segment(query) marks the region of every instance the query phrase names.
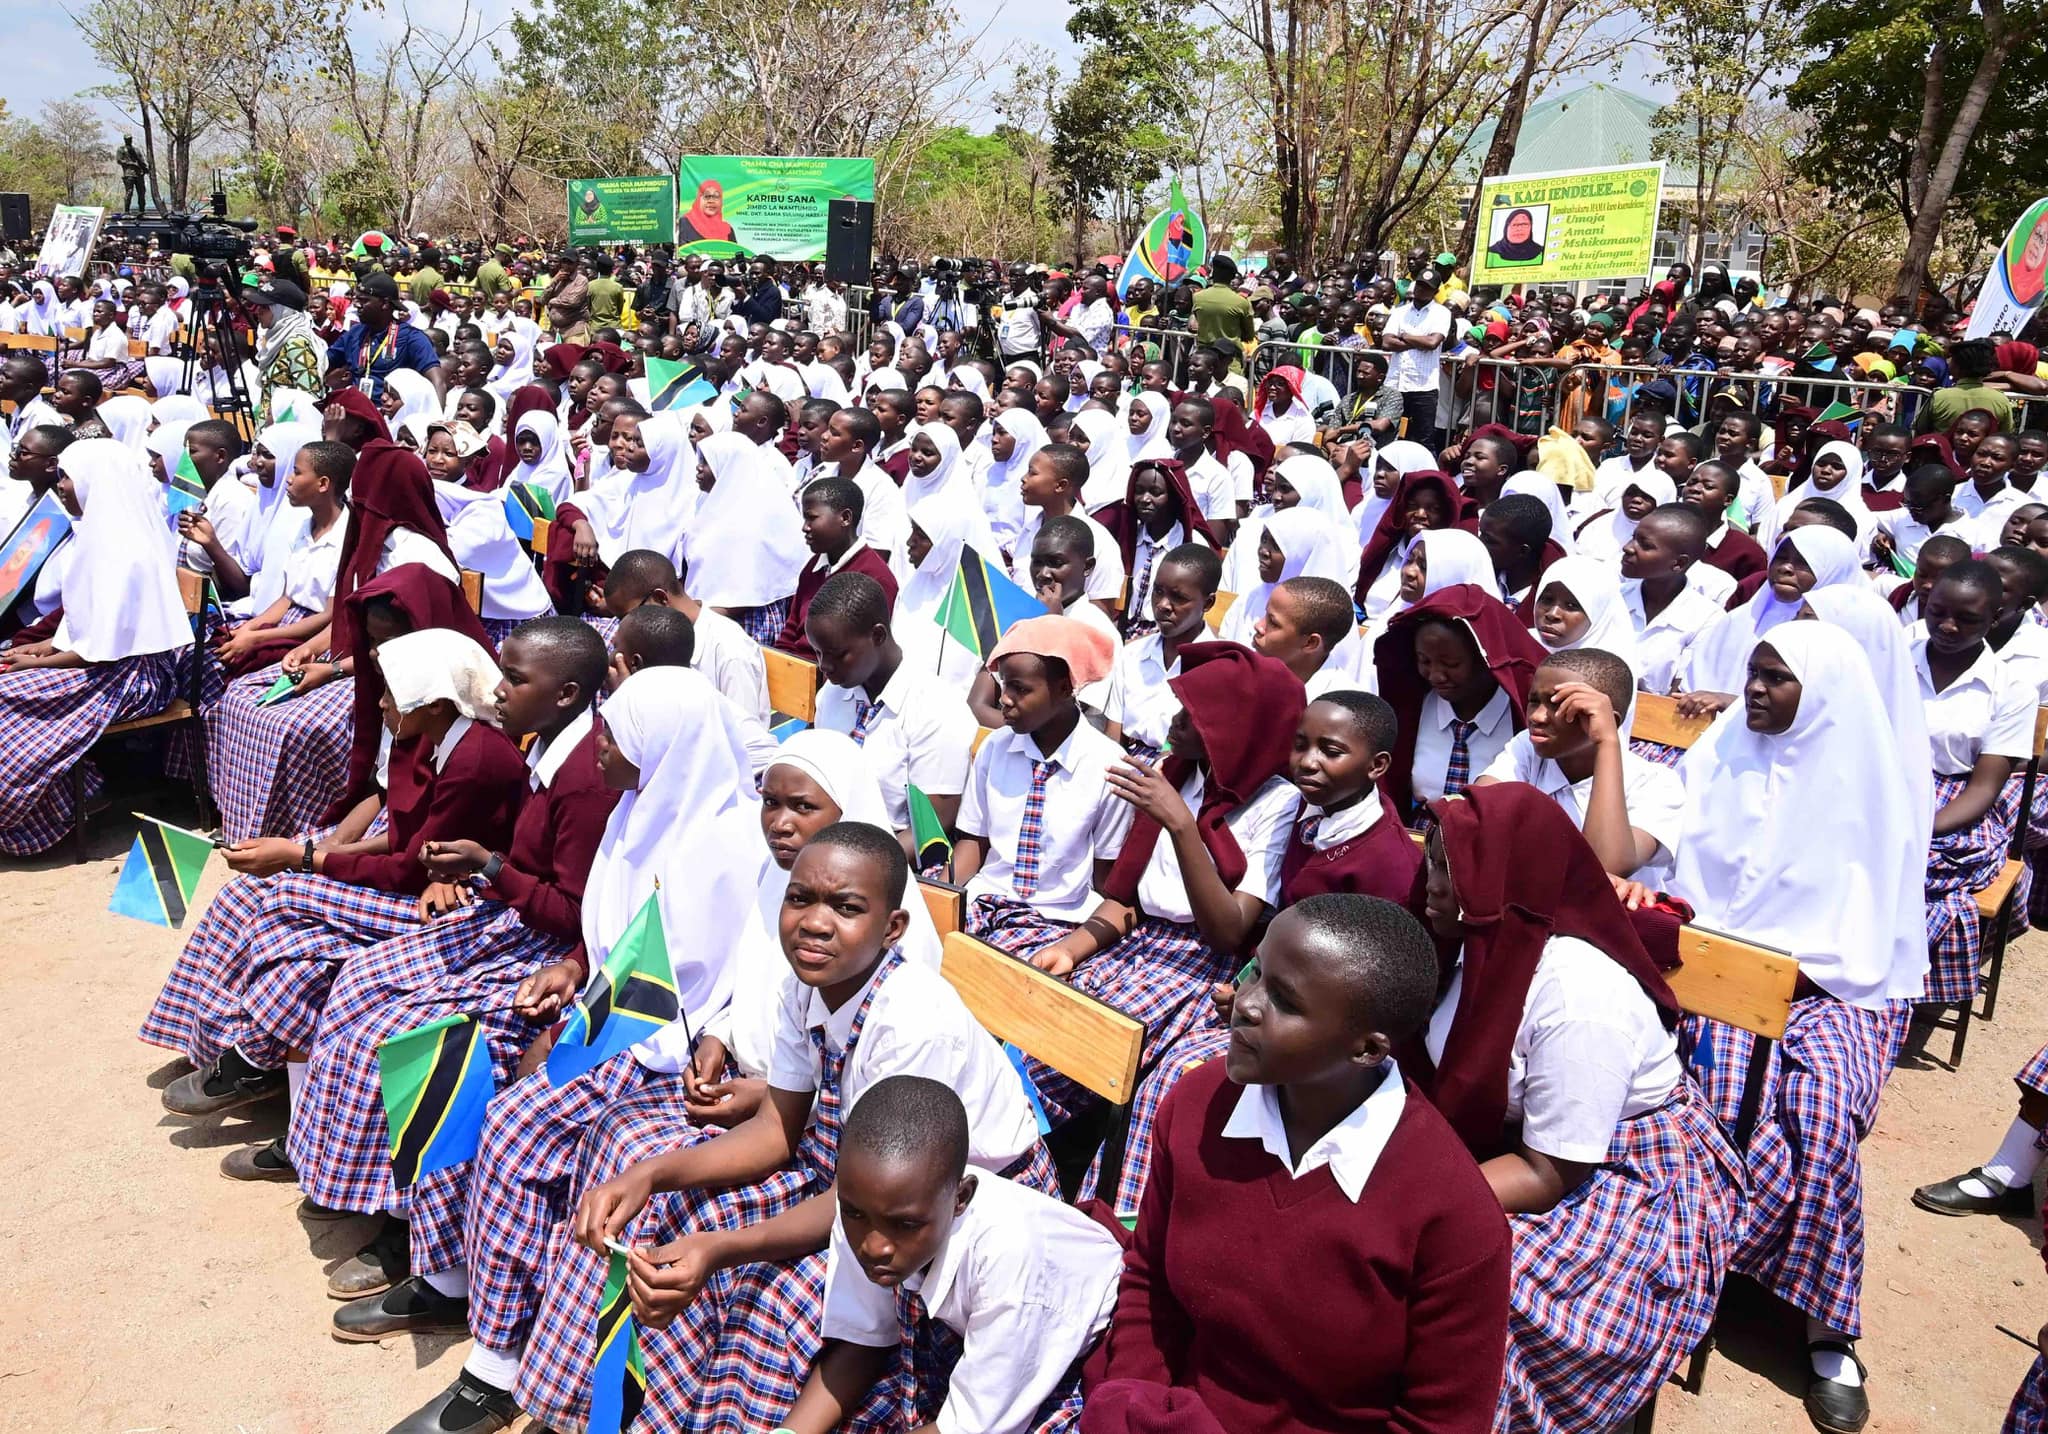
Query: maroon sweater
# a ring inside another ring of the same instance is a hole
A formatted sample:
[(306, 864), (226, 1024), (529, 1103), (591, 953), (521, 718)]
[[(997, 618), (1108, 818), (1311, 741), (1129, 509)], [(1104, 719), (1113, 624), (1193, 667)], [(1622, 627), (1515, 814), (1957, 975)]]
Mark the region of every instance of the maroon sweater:
[[(801, 571), (784, 627), (771, 645), (776, 649), (814, 662), (816, 655), (808, 640), (804, 625), (809, 606), (818, 591), (834, 573), (819, 555)], [(862, 544), (839, 571), (864, 573), (877, 581), (882, 587), (892, 608), (898, 591), (898, 584), (886, 561), (872, 547)]]
[(1489, 1429), (1505, 1360), (1510, 1246), (1506, 1218), (1477, 1166), (1440, 1115), (1411, 1088), (1404, 1110), (1357, 1203), (1348, 1200), (1326, 1167), (1296, 1181), (1259, 1142), (1220, 1135), (1242, 1092), (1217, 1059), (1187, 1074), (1160, 1107), (1151, 1172), (1119, 1289), (1102, 1378), (1139, 1380), (1191, 1389), (1229, 1434), (1322, 1434), (1326, 1431), (1481, 1434)]
[[(384, 853), (330, 853), (322, 859), (322, 873), (335, 880), (397, 894), (419, 895), (433, 879), (418, 857), (426, 841), (474, 840), (488, 849), (500, 849), (511, 838), (527, 786), (525, 765), (517, 748), (497, 729), (478, 721), (459, 739), (440, 772), (429, 771), (423, 796), (403, 809), (393, 804), (389, 818), (389, 850)], [(393, 766), (405, 759), (395, 750)]]
[(526, 799), (513, 832), (512, 845), (489, 891), (512, 905), (528, 928), (573, 941), (581, 940), (580, 907), (591, 865), (611, 812), (621, 794), (605, 785), (598, 763), (594, 725), (571, 750), (547, 787)]
[(1769, 564), (1768, 556), (1754, 538), (1730, 526), (1719, 544), (1708, 548), (1703, 560), (1740, 580), (1753, 574), (1767, 571)]
[(1281, 866), (1280, 904), (1283, 909), (1308, 896), (1320, 894), (1362, 894), (1404, 904), (1409, 900), (1423, 854), (1406, 829), (1393, 816), (1390, 806), (1383, 802), (1380, 819), (1357, 836), (1320, 852), (1302, 839), (1299, 822), (1291, 833)]

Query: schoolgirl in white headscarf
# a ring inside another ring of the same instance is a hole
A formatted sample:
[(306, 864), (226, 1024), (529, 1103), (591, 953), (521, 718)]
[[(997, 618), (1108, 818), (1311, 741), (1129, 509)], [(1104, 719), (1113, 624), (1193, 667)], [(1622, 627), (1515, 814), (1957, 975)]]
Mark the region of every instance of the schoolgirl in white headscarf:
[(532, 463), (521, 460), (508, 477), (508, 481), (535, 485), (547, 491), (558, 505), (569, 500), (573, 490), (573, 478), (559, 423), (552, 411), (538, 409), (522, 415), (515, 426), (514, 443), (521, 432), (531, 434), (540, 445), (540, 453)]
[(290, 507), (285, 488), (300, 449), (306, 444), (321, 440), (322, 427), (316, 423), (272, 424), (259, 432), (256, 443), (274, 460), (273, 479), (268, 485), (257, 483), (258, 510), (252, 525), (250, 544), (258, 554), (258, 566), (252, 574), (249, 596), (231, 609), (253, 615), (264, 613), (285, 592), (285, 562), (312, 522), (307, 510)]
[[(1826, 498), (1842, 506), (1856, 524), (1859, 553), (1867, 554), (1869, 543), (1878, 522), (1864, 499), (1862, 480), (1865, 467), (1863, 456), (1854, 444), (1835, 439), (1822, 446), (1814, 456), (1807, 481), (1789, 491), (1768, 509), (1758, 528), (1757, 540), (1769, 552), (1801, 503), (1811, 498)], [(1843, 472), (1831, 485), (1824, 482), (1838, 464)], [(1821, 471), (1822, 460), (1829, 460), (1825, 472)]]
[(494, 349), (494, 368), (485, 385), (502, 400), (508, 400), (516, 390), (532, 382), (534, 377), (533, 354), (535, 339), (515, 328), (500, 334), (497, 347), (509, 351), (506, 357), (498, 358)]
[(385, 416), (390, 429), (396, 435), (406, 423), (416, 419), (421, 421), (423, 435), (424, 424), (441, 419), (440, 399), (431, 381), (412, 369), (394, 368), (385, 378), (386, 393), (395, 395), (399, 405), (395, 412)]
[(939, 674), (957, 686), (964, 700), (981, 666), (976, 656), (950, 637), (936, 619), (955, 583), (962, 551), (968, 543), (972, 528), (969, 511), (950, 494), (940, 493), (926, 497), (909, 510), (910, 521), (929, 545), (923, 560), (916, 564), (901, 585), (892, 612), (891, 627), (911, 671)]
[(153, 421), (149, 400), (138, 395), (116, 394), (97, 405), (96, 411), (114, 439), (134, 450), (140, 451)]
[(801, 517), (782, 478), (757, 445), (739, 433), (719, 433), (706, 438), (698, 447), (700, 489), (707, 470), (714, 485), (702, 495), (682, 541), (689, 592), (700, 602), (736, 612), (771, 606), (791, 596), (810, 553), (803, 539)]
[[(1530, 632), (1551, 652), (1582, 647), (1603, 650), (1623, 659), (1635, 671), (1637, 639), (1622, 591), (1617, 567), (1582, 556), (1560, 559), (1543, 572), (1536, 585), (1537, 624)], [(1576, 617), (1566, 609), (1564, 630), (1546, 631), (1551, 587), (1559, 588), (1578, 611)]]
[[(1720, 615), (1701, 631), (1689, 650), (1681, 676), (1681, 691), (1738, 694), (1746, 680), (1749, 657), (1757, 639), (1800, 615), (1804, 593), (1789, 599), (1778, 595), (1769, 579), (1745, 605)], [(1806, 592), (1853, 581), (1859, 573), (1855, 543), (1840, 532), (1823, 524), (1806, 524), (1787, 533), (1773, 553), (1773, 567), (1788, 543), (1799, 564), (1812, 572), (1814, 580)]]
[(1565, 555), (1570, 556), (1577, 552), (1577, 543), (1572, 524), (1568, 520), (1557, 483), (1535, 470), (1525, 470), (1508, 478), (1502, 486), (1502, 497), (1512, 494), (1535, 497), (1543, 503), (1551, 518), (1551, 537)]
[(1629, 515), (1626, 506), (1632, 493), (1648, 497), (1653, 507), (1676, 501), (1676, 487), (1670, 477), (1653, 464), (1637, 472), (1623, 484), (1612, 510), (1589, 519), (1575, 534), (1577, 551), (1586, 557), (1617, 563), (1622, 550), (1633, 535), (1637, 519)]
[[(1268, 494), (1274, 500), (1259, 507), (1240, 524), (1226, 553), (1220, 590), (1242, 593), (1258, 584), (1257, 540), (1272, 517), (1290, 507), (1319, 514), (1333, 527), (1348, 534), (1350, 523), (1343, 498), (1342, 483), (1331, 463), (1313, 454), (1298, 454), (1276, 463), (1268, 473)], [(1289, 489), (1296, 497), (1287, 507), (1280, 506)]]
[(1355, 574), (1357, 561), (1342, 530), (1335, 527), (1323, 512), (1298, 506), (1271, 514), (1261, 535), (1283, 554), (1279, 575), (1273, 582), (1258, 581), (1233, 604), (1224, 618), (1218, 635), (1224, 640), (1250, 645), (1256, 621), (1264, 614), (1273, 589), (1283, 582), (1299, 576), (1325, 577), (1342, 585)]
[(1142, 391), (1133, 397), (1129, 409), (1132, 420), (1142, 411), (1144, 415), (1144, 427), (1130, 428), (1130, 421), (1126, 421), (1127, 433), (1128, 464), (1134, 465), (1142, 459), (1175, 457), (1174, 452), (1167, 438), (1167, 431), (1170, 418), (1170, 405), (1164, 396), (1148, 391)]
[(686, 419), (680, 413), (666, 412), (642, 418), (623, 416), (614, 423), (635, 424), (647, 457), (646, 467), (640, 470), (608, 468), (582, 493), (575, 495), (574, 502), (592, 528), (601, 559), (609, 566), (630, 550), (645, 549), (665, 554), (677, 552), (702, 496), (696, 484), (696, 449), (688, 436)]
[[(1012, 551), (1026, 519), (1021, 498), (1021, 484), (1032, 456), (1048, 442), (1044, 427), (1031, 408), (1021, 406), (1000, 411), (992, 419), (992, 428), (1010, 445), (1008, 457), (993, 457), (984, 477), (982, 504), (994, 537), (1003, 551)], [(997, 440), (992, 434), (991, 451), (993, 456)]]
[[(998, 560), (1001, 555), (979, 494), (974, 489), (961, 464), (958, 438), (948, 424), (935, 421), (928, 424), (911, 424), (905, 436), (913, 451), (912, 464), (901, 489), (906, 512), (913, 510), (930, 498), (941, 496), (963, 509), (967, 545), (986, 558)], [(938, 454), (937, 466), (928, 473), (919, 474), (917, 464), (919, 440), (927, 441)], [(890, 552), (890, 565), (900, 584), (908, 580), (911, 570), (907, 552)]]
[(1129, 473), (1128, 430), (1116, 415), (1098, 410), (1088, 410), (1077, 414), (1073, 421), (1073, 428), (1085, 437), (1089, 474), (1080, 494), (1081, 506), (1091, 512), (1124, 499), (1127, 490)]

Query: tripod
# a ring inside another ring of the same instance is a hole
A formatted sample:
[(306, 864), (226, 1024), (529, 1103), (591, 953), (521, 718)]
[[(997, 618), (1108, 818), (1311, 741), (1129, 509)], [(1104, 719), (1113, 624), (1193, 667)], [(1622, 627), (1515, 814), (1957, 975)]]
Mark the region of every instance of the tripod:
[(255, 408), (244, 380), (241, 342), (232, 322), (232, 305), (225, 290), (222, 273), (204, 261), (199, 266), (199, 276), (188, 296), (191, 311), (181, 331), (179, 351), (184, 366), (179, 391), (192, 394), (209, 337), (222, 359), (222, 371), (226, 376), (225, 392), (210, 384), (209, 406), (220, 417), (234, 424), (245, 440), (253, 443), (256, 431)]

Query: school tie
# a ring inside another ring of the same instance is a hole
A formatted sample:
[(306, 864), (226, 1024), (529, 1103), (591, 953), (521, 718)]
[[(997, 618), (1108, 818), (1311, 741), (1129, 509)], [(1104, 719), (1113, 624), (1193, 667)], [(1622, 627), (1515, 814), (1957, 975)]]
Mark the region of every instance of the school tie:
[(1018, 896), (1028, 901), (1038, 887), (1044, 828), (1046, 783), (1056, 761), (1049, 758), (1032, 762), (1032, 782), (1026, 800), (1018, 837), (1013, 883)]
[(1298, 832), (1299, 840), (1306, 846), (1313, 847), (1321, 826), (1323, 817), (1317, 816), (1309, 819), (1302, 823)]
[(1471, 783), (1471, 761), (1468, 740), (1477, 727), (1476, 721), (1464, 721), (1454, 717), (1450, 723), (1453, 736), (1451, 751), (1444, 782), (1444, 796), (1460, 795)]
[(934, 1421), (950, 1385), (951, 1376), (964, 1350), (964, 1341), (951, 1327), (931, 1316), (920, 1294), (899, 1287), (897, 1308), (901, 1341), (909, 1357), (898, 1364), (906, 1376), (899, 1387), (905, 1427), (916, 1427)]
[(882, 706), (880, 699), (871, 701), (863, 699), (856, 699), (855, 721), (849, 736), (858, 745), (864, 745), (870, 723)]

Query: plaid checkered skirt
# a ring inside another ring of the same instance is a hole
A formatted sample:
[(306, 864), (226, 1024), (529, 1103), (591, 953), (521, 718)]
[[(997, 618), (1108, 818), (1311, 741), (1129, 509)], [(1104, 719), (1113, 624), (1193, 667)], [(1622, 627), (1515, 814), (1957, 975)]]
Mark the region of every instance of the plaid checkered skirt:
[(604, 638), (608, 645), (616, 632), (620, 619), (612, 616), (585, 612), (582, 616), (582, 620), (594, 629)]
[(1229, 1029), (1216, 1022), (1212, 1008), (1203, 1024), (1160, 1052), (1156, 1062), (1141, 1076), (1130, 1119), (1119, 1186), (1115, 1192), (1100, 1191), (1101, 1153), (1090, 1164), (1078, 1196), (1081, 1201), (1099, 1197), (1113, 1200), (1119, 1218), (1135, 1218), (1148, 1180), (1158, 1113), (1165, 1098), (1189, 1071), (1224, 1054), (1229, 1042)]
[(793, 595), (759, 607), (736, 610), (731, 614), (732, 618), (752, 640), (761, 645), (771, 645), (786, 623), (789, 609), (793, 599)]
[(194, 926), (138, 1034), (143, 1041), (182, 1053), (196, 1065), (203, 1065), (219, 1054), (218, 1031), (239, 1010), (248, 970), (248, 948), (242, 937), (253, 926), (264, 906), (272, 878), (234, 877), (220, 889)]
[(467, 1013), (480, 1018), (497, 1088), (504, 1088), (539, 1029), (511, 1010), (512, 997), (524, 978), (565, 955), (573, 944), (522, 925), (517, 912), (499, 902), (482, 902), (359, 952), (344, 962), (322, 1010), (310, 1052), (305, 1081), (292, 1104), (288, 1146), (302, 1193), (331, 1208), (371, 1213), (387, 1210), (409, 1219), (410, 1190), (402, 1196), (391, 1185), (388, 1128), (383, 1104), (377, 1048), (384, 1040), (446, 1016)]
[(970, 902), (966, 918), (966, 929), (969, 934), (1016, 957), (1027, 958), (1072, 932), (1075, 925), (1042, 916), (1029, 904), (990, 895), (978, 895)]
[(2037, 1355), (2013, 1398), (2002, 1426), (2001, 1434), (2048, 1434), (2048, 1358)]
[(1686, 749), (1631, 737), (1629, 741), (1630, 750), (1637, 756), (1657, 764), (1676, 768), (1684, 757)]
[(353, 679), (338, 677), (309, 693), (262, 708), (255, 702), (278, 681), (282, 667), (273, 665), (228, 683), (219, 701), (206, 712), (211, 787), (221, 813), (224, 834), (231, 841), (266, 835), (293, 835), (314, 825), (344, 791), (353, 732)]
[[(1208, 995), (1211, 985), (1229, 978), (1235, 966), (1232, 956), (1211, 949), (1195, 926), (1143, 915), (1131, 934), (1081, 965), (1070, 977), (1071, 986), (1144, 1023), (1146, 1052), (1166, 1049), (1209, 1015)], [(1042, 1063), (1027, 1057), (1027, 1068), (1040, 1093), (1049, 1120), (1056, 1126), (1098, 1102), (1099, 1098)]]
[(51, 849), (71, 834), (75, 820), (71, 775), (112, 724), (156, 713), (178, 695), (183, 660), (189, 660), (188, 649), (72, 668), (30, 668), (0, 673), (0, 854), (30, 855)]
[(2044, 1045), (2019, 1071), (2013, 1079), (2024, 1089), (2048, 1096), (2048, 1045)]
[[(965, 1349), (961, 1336), (944, 1323), (921, 1313), (914, 1315), (910, 1305), (914, 1297), (899, 1289), (897, 1302), (904, 1338), (897, 1361), (883, 1382), (895, 1385), (892, 1400), (900, 1411), (898, 1429), (907, 1430), (935, 1424), (949, 1394), (951, 1378)], [(1032, 1417), (1029, 1434), (1069, 1434), (1078, 1429), (1083, 1405), (1082, 1382), (1086, 1352), (1073, 1363)], [(924, 1303), (918, 1298), (916, 1308), (921, 1312)]]
[[(2005, 862), (2020, 814), (2022, 778), (2010, 778), (1983, 817), (1969, 829), (1934, 838), (1926, 874), (1926, 924), (1931, 962), (1920, 999), (1923, 1003), (1943, 1004), (1973, 1000), (1977, 993), (1984, 924), (1973, 894), (1995, 878)], [(1956, 798), (1967, 786), (1966, 776), (1936, 776), (1935, 799), (1937, 808)]]
[[(1864, 1259), (1863, 1186), (1859, 1147), (1874, 1120), (1883, 1087), (1907, 1030), (1911, 1006), (1901, 1002), (1884, 1011), (1868, 1011), (1820, 994), (1794, 1003), (1784, 1037), (1772, 1050), (1755, 1128), (1745, 1155), (1750, 1200), (1747, 1227), (1732, 1265), (1799, 1310), (1853, 1336), (1860, 1333), (1860, 1292)], [(1734, 1129), (1753, 1041), (1749, 1033), (1703, 1018), (1687, 1017), (1681, 1027), (1682, 1047), (1708, 1102), (1725, 1127)]]
[(1606, 1162), (1548, 1213), (1510, 1215), (1512, 1275), (1506, 1369), (1493, 1423), (1496, 1434), (1610, 1429), (1623, 1425), (1691, 1351), (1712, 1323), (1722, 1283), (1744, 1228), (1745, 1178), (1742, 1161), (1702, 1097), (1687, 1079), (1664, 1106), (1619, 1124)]

